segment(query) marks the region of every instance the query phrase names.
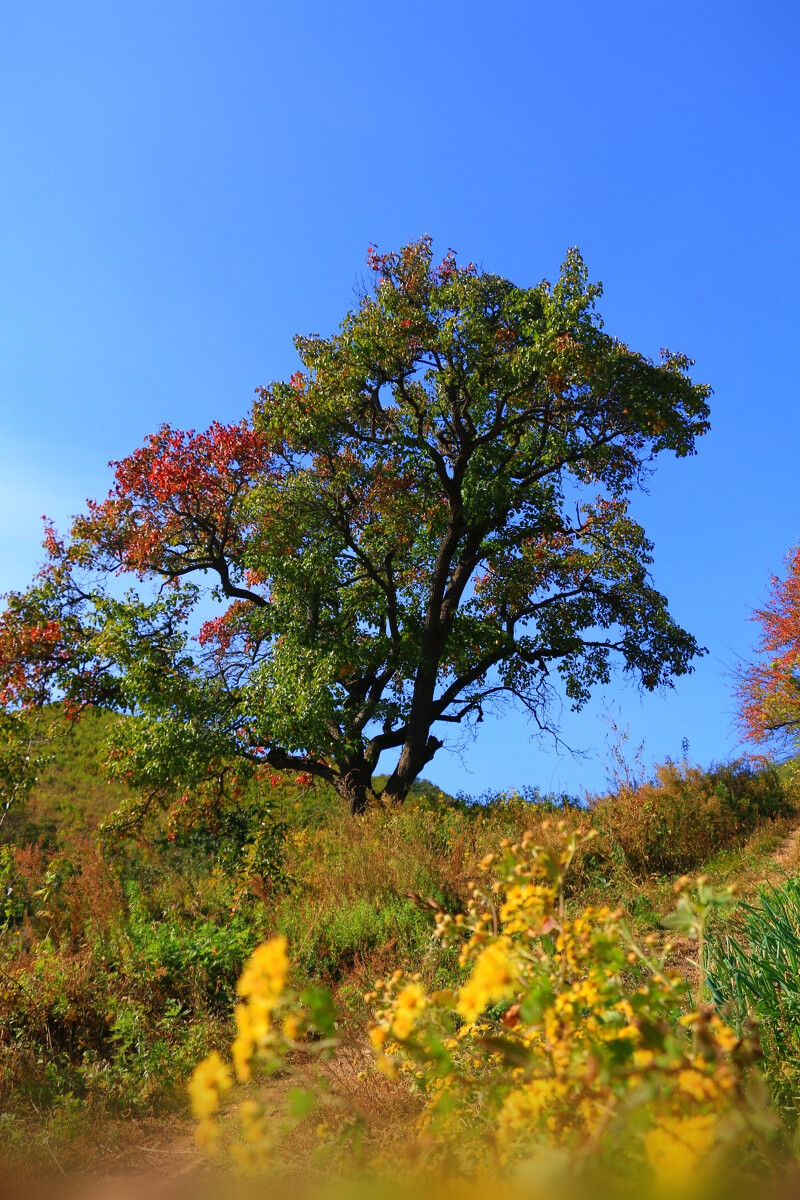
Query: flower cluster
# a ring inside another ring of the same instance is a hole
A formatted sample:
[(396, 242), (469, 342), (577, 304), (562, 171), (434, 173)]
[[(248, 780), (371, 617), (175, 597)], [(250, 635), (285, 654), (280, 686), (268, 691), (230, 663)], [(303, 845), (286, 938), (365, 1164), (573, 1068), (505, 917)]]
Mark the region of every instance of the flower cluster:
[(199, 1064), (193, 1074), (189, 1084), (189, 1095), (192, 1112), (197, 1119), (196, 1140), (201, 1147), (211, 1150), (215, 1147), (219, 1133), (219, 1126), (216, 1118), (220, 1105), (221, 1098), (232, 1086), (233, 1080), (230, 1070), (220, 1057), (219, 1053), (215, 1051)]
[(251, 1079), (251, 1063), (256, 1049), (267, 1044), (271, 1032), (273, 1012), (282, 999), (289, 968), (286, 939), (280, 935), (257, 947), (239, 979), (237, 991), (243, 1001), (235, 1007), (235, 1016), (238, 1033), (232, 1047), (232, 1054), (237, 1077), (241, 1082)]
[[(477, 1181), (554, 1171), (563, 1183), (599, 1181), (672, 1188), (725, 1168), (739, 1144), (762, 1137), (764, 1116), (747, 1097), (745, 1075), (757, 1057), (757, 1046), (737, 1036), (700, 992), (693, 999), (682, 975), (666, 966), (672, 945), (636, 944), (619, 910), (574, 905), (566, 896), (564, 878), (578, 849), (591, 835), (544, 823), (544, 835), (528, 834), (485, 859), (466, 914), (439, 914), (437, 936), (458, 949), (465, 977), (459, 988), (427, 991), (421, 976), (396, 971), (364, 996), (374, 1015), (369, 1032), (377, 1070), (417, 1094), (422, 1108), (410, 1134), (414, 1142), (407, 1159), (432, 1177), (447, 1176), (456, 1161), (463, 1176)], [(313, 1045), (334, 1051), (339, 1041), (330, 1011), (321, 1021), (286, 992), (288, 964), (285, 941), (275, 938), (255, 952), (240, 980), (233, 1060), (237, 1079), (249, 1080), (255, 1059), (288, 1065), (299, 1040), (317, 1025)], [(677, 885), (679, 904), (670, 926), (702, 940), (705, 917), (729, 897), (711, 892), (706, 881), (683, 879)], [(246, 1136), (234, 1153), (241, 1167), (263, 1166), (275, 1121), (250, 1099), (239, 1109)], [(214, 1056), (199, 1068), (191, 1087), (195, 1110), (205, 1130), (231, 1074)], [(303, 1092), (298, 1112), (304, 1116), (320, 1101)], [(392, 1163), (385, 1152), (378, 1158), (382, 1179)]]
[[(256, 1065), (261, 1076), (296, 1074), (301, 1086), (287, 1090), (287, 1111), (282, 1114), (252, 1091), (235, 1109), (241, 1137), (237, 1140), (225, 1139), (232, 1159), (244, 1175), (262, 1174), (274, 1165), (278, 1149), (297, 1124), (316, 1108), (323, 1108), (324, 1077), (313, 1069), (313, 1058), (327, 1058), (339, 1045), (334, 1035), (334, 1015), (331, 997), (323, 988), (311, 988), (299, 995), (289, 986), (289, 961), (285, 936), (277, 935), (256, 948), (244, 968), (236, 987), (240, 1000), (234, 1011), (237, 1033), (231, 1047), (231, 1067), (215, 1052), (201, 1062), (194, 1072), (189, 1087), (192, 1110), (198, 1120), (197, 1143), (212, 1154), (216, 1149), (220, 1133), (219, 1113), (222, 1096), (234, 1085), (247, 1085), (256, 1079)], [(341, 1119), (347, 1107), (335, 1100), (333, 1105)], [(308, 1087), (313, 1077), (318, 1090)], [(318, 1128), (327, 1128), (323, 1119)], [(298, 1068), (297, 1057), (304, 1063)]]
[[(725, 1152), (733, 1131), (745, 1127), (749, 1118), (741, 1099), (742, 1071), (755, 1055), (712, 1009), (691, 1001), (685, 978), (665, 966), (669, 943), (659, 957), (635, 944), (620, 911), (594, 906), (572, 912), (564, 899), (564, 877), (583, 837), (552, 829), (552, 844), (544, 845), (531, 834), (483, 860), (486, 881), (475, 885), (468, 913), (440, 918), (438, 936), (460, 947), (460, 961), (470, 974), (457, 992), (427, 994), (398, 974), (366, 997), (377, 1008), (371, 1038), (382, 1071), (406, 1077), (425, 1099), (419, 1131), (429, 1168), (454, 1157), (476, 1174), (495, 1170), (498, 1161), (510, 1170), (531, 1170), (561, 1154), (566, 1172), (597, 1170), (607, 1176), (665, 1181), (683, 1179)], [(705, 883), (694, 902), (692, 880), (680, 880), (680, 913), (710, 908)]]

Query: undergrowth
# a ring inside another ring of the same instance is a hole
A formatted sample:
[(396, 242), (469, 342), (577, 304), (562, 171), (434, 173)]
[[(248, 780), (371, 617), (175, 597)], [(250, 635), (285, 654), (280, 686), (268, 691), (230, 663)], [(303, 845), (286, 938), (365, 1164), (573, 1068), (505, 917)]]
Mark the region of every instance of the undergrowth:
[(59, 800), (59, 761), (2, 831), (0, 846), (0, 1115), (7, 1147), (27, 1122), (65, 1139), (78, 1110), (97, 1119), (140, 1116), (184, 1108), (186, 1073), (203, 1055), (230, 1042), (235, 983), (256, 944), (278, 933), (288, 939), (295, 987), (330, 986), (345, 1026), (362, 1034), (368, 1016), (362, 996), (374, 979), (392, 968), (415, 972), (430, 990), (459, 986), (463, 974), (455, 951), (433, 937), (436, 921), (468, 904), (480, 861), (505, 838), (516, 839), (555, 814), (569, 831), (597, 827), (600, 835), (579, 847), (566, 888), (566, 905), (621, 904), (638, 936), (655, 932), (674, 899), (670, 884), (675, 872), (700, 867), (719, 884), (735, 878), (756, 882), (794, 819), (794, 788), (770, 768), (739, 762), (705, 772), (685, 764), (665, 764), (648, 783), (587, 801), (528, 792), (455, 799), (422, 782), (402, 808), (376, 808), (359, 819), (348, 815), (330, 790), (282, 780), (203, 820), (178, 800), (148, 828), (129, 834), (108, 815), (128, 798), (104, 792), (100, 772), (91, 763), (89, 726), (74, 760), (62, 751), (64, 790)]

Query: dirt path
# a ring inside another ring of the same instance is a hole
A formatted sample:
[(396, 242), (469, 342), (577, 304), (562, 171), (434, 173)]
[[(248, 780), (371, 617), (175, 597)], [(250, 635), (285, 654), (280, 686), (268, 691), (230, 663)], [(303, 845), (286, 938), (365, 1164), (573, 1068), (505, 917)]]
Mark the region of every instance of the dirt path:
[(209, 1162), (194, 1144), (193, 1125), (189, 1118), (158, 1118), (85, 1130), (66, 1155), (62, 1150), (49, 1150), (49, 1159), (38, 1150), (36, 1168), (31, 1164), (27, 1170), (19, 1166), (0, 1172), (0, 1200), (81, 1200), (165, 1200), (198, 1194), (194, 1185), (210, 1177)]
[(106, 1163), (102, 1172), (73, 1184), (74, 1192), (66, 1194), (78, 1200), (165, 1200), (196, 1193), (196, 1187), (203, 1180), (209, 1180), (208, 1162), (194, 1144), (192, 1128), (188, 1128), (185, 1135), (178, 1141), (163, 1145), (132, 1145), (114, 1161)]
[(795, 828), (790, 831), (775, 853), (773, 861), (777, 867), (787, 874), (800, 872), (800, 821)]
[[(61, 1177), (50, 1175), (40, 1192), (30, 1186), (6, 1193), (0, 1185), (0, 1200), (71, 1200), (217, 1200), (220, 1190), (226, 1195), (224, 1158), (218, 1166), (194, 1146), (194, 1124), (190, 1118), (171, 1119), (162, 1124), (152, 1119), (129, 1128), (129, 1135), (118, 1149), (102, 1146), (98, 1138), (95, 1153), (84, 1157), (82, 1167), (64, 1171), (54, 1158), (53, 1166), (59, 1169)], [(317, 1070), (323, 1087), (360, 1110), (370, 1128), (384, 1137), (393, 1130), (407, 1130), (418, 1110), (418, 1103), (403, 1086), (367, 1070), (374, 1058), (365, 1040), (342, 1046), (331, 1059), (321, 1062), (309, 1057), (307, 1065), (301, 1056), (291, 1069), (258, 1086), (258, 1098), (277, 1115), (284, 1112), (288, 1090), (299, 1084), (312, 1087)], [(307, 1163), (315, 1140), (314, 1128), (320, 1118), (312, 1115), (292, 1132), (287, 1148), (290, 1162)]]

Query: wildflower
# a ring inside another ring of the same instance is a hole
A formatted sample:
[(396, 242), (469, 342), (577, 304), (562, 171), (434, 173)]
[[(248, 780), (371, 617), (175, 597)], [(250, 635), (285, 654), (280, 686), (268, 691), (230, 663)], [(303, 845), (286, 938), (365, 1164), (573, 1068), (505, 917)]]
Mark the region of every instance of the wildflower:
[(401, 1041), (405, 1040), (411, 1035), (417, 1016), (426, 1008), (427, 1000), (423, 989), (419, 983), (412, 983), (403, 988), (399, 993), (394, 1002), (394, 1014), (392, 1024), (392, 1033)]
[(678, 1085), (681, 1091), (699, 1101), (716, 1098), (717, 1088), (713, 1080), (696, 1069), (686, 1069), (678, 1073)]
[(374, 1025), (368, 1030), (368, 1037), (373, 1048), (377, 1053), (381, 1050), (387, 1037), (388, 1033), (387, 1029), (382, 1026)]
[(266, 1163), (265, 1155), (260, 1147), (258, 1151), (252, 1146), (242, 1143), (234, 1143), (230, 1149), (231, 1155), (240, 1173), (245, 1176), (253, 1178)]
[(256, 948), (245, 967), (237, 985), (238, 993), (245, 1001), (237, 1006), (234, 1013), (238, 1034), (231, 1048), (237, 1077), (242, 1082), (251, 1078), (251, 1062), (256, 1048), (265, 1044), (272, 1029), (272, 1013), (279, 1003), (285, 986), (289, 966), (285, 937), (279, 935)]
[(733, 1029), (720, 1019), (719, 1015), (715, 1014), (711, 1017), (709, 1024), (716, 1041), (719, 1046), (724, 1052), (729, 1053), (735, 1049), (739, 1043), (737, 1035)]
[(284, 1019), (282, 1029), (283, 1036), (290, 1041), (295, 1041), (302, 1031), (302, 1023), (299, 1017), (294, 1014), (288, 1014)]
[(246, 965), (237, 985), (237, 991), (240, 996), (272, 1000), (274, 1005), (284, 989), (289, 967), (286, 938), (281, 934), (257, 947)]
[(195, 1068), (188, 1086), (191, 1108), (194, 1115), (199, 1121), (195, 1131), (195, 1139), (198, 1147), (214, 1154), (219, 1134), (218, 1123), (213, 1119), (219, 1108), (221, 1096), (231, 1087), (233, 1082), (230, 1070), (215, 1050)]
[(218, 1052), (214, 1051), (196, 1067), (188, 1085), (190, 1101), (193, 1114), (203, 1123), (219, 1109), (220, 1095), (231, 1087), (232, 1081), (230, 1070), (221, 1058)]
[(478, 954), (470, 979), (460, 990), (456, 1011), (467, 1021), (474, 1022), (487, 1006), (512, 997), (514, 993), (516, 974), (509, 956), (510, 943), (504, 938), (490, 944)]
[(708, 1113), (684, 1118), (662, 1117), (656, 1127), (645, 1134), (645, 1149), (647, 1160), (660, 1183), (675, 1185), (686, 1184), (690, 1181), (698, 1166), (714, 1145), (716, 1117)]
[(531, 882), (522, 884), (515, 884), (508, 888), (505, 901), (500, 910), (500, 919), (507, 934), (524, 932), (530, 929), (534, 933), (547, 933), (552, 926), (552, 922), (546, 914), (555, 897), (555, 891), (550, 887)]
[(250, 1008), (244, 1004), (240, 1004), (235, 1007), (234, 1014), (238, 1033), (231, 1047), (233, 1062), (237, 1078), (244, 1083), (251, 1079), (251, 1065), (257, 1039), (252, 1025)]
[(551, 1078), (533, 1080), (522, 1087), (513, 1091), (506, 1097), (497, 1119), (498, 1140), (501, 1146), (506, 1147), (518, 1136), (530, 1130), (558, 1099), (563, 1098), (567, 1092), (567, 1086), (563, 1081)]
[(376, 1068), (385, 1076), (392, 1081), (397, 1079), (398, 1075), (398, 1070), (394, 1059), (385, 1054), (381, 1054), (376, 1060)]
[(211, 1119), (207, 1119), (199, 1122), (195, 1129), (194, 1133), (195, 1143), (199, 1149), (204, 1151), (211, 1156), (216, 1152), (219, 1135), (219, 1126), (217, 1122)]

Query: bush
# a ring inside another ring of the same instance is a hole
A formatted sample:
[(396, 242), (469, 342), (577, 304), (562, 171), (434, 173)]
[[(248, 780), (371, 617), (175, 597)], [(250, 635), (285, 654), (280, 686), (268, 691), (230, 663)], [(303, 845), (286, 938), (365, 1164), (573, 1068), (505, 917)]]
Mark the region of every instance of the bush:
[(288, 903), (283, 906), (278, 922), (278, 929), (287, 935), (297, 949), (294, 960), (295, 966), (303, 976), (338, 982), (353, 969), (373, 961), (377, 953), (395, 955), (403, 961), (422, 961), (431, 940), (433, 920), (410, 900), (391, 895), (378, 904), (363, 898), (324, 908), (309, 918), (308, 910), (301, 906)]
[[(341, 1050), (332, 1001), (318, 989), (299, 995), (290, 988), (286, 938), (276, 937), (257, 949), (241, 977), (230, 1065), (216, 1052), (198, 1066), (189, 1085), (200, 1145), (215, 1148), (222, 1132), (234, 1161), (247, 1172), (282, 1172), (288, 1141), (307, 1120), (317, 1125), (317, 1154), (328, 1154), (329, 1167), (354, 1163), (384, 1188), (415, 1163), (423, 1178), (489, 1181), (504, 1194), (503, 1178), (522, 1179), (537, 1196), (562, 1194), (574, 1184), (626, 1183), (628, 1195), (640, 1195), (649, 1182), (683, 1194), (702, 1178), (723, 1177), (740, 1166), (741, 1147), (756, 1138), (760, 1154), (765, 1146), (763, 1113), (747, 1097), (745, 1080), (757, 1047), (734, 1032), (713, 1009), (692, 1002), (684, 977), (666, 966), (665, 957), (635, 944), (619, 913), (605, 907), (565, 913), (564, 877), (582, 844), (591, 837), (561, 830), (543, 844), (531, 834), (487, 858), (465, 915), (440, 917), (437, 936), (459, 948), (463, 973), (455, 990), (429, 991), (419, 975), (394, 970), (365, 997), (375, 1011), (369, 1037), (376, 1055), (373, 1069), (418, 1095), (421, 1111), (406, 1146), (369, 1143), (364, 1112), (313, 1063), (329, 1061)], [(236, 1083), (248, 1084), (256, 1070), (296, 1077), (299, 1087), (283, 1089), (284, 1113), (275, 1112), (274, 1096), (251, 1093), (236, 1111), (242, 1138), (231, 1145), (219, 1119), (223, 1098)], [(731, 898), (684, 878), (672, 926), (699, 940), (711, 913)]]
[(252, 896), (241, 898), (238, 880), (213, 871), (213, 861), (188, 863), (180, 846), (133, 848), (109, 861), (96, 843), (76, 843), (56, 851), (0, 846), (0, 882), (6, 894), (0, 912), (0, 1102), (17, 1111), (58, 1107), (77, 1098), (98, 1108), (133, 1113), (184, 1101), (180, 1082), (195, 1057), (224, 1037), (237, 978), (248, 955), (268, 930), (263, 902)]
[(595, 802), (591, 817), (608, 844), (619, 846), (629, 867), (637, 874), (674, 874), (694, 869), (716, 852), (744, 838), (761, 823), (796, 811), (792, 795), (776, 769), (741, 760), (705, 771), (685, 763), (666, 762), (656, 768), (654, 780), (637, 786), (622, 786), (616, 793)]

